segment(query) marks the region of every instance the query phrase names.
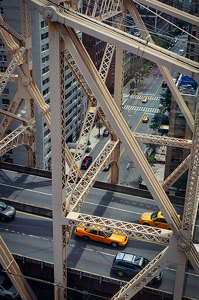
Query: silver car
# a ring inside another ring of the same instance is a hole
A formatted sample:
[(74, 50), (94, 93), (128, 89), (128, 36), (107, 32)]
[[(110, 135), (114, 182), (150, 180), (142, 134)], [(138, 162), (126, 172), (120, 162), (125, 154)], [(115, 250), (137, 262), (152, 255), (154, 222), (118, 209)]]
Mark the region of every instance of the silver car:
[(14, 207), (8, 205), (1, 201), (0, 202), (0, 220), (3, 221), (7, 221), (11, 220), (15, 218), (16, 211)]

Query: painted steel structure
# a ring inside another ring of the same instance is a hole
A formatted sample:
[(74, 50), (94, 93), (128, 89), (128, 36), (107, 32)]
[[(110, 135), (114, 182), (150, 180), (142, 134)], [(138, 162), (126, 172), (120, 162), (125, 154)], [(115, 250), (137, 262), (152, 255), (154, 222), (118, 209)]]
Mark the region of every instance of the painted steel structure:
[[(7, 71), (1, 75), (0, 92), (9, 80), (15, 80), (18, 84), (18, 90), (0, 126), (1, 140), (1, 153), (5, 153), (8, 149), (22, 143), (26, 145), (28, 150), (29, 165), (34, 167), (34, 119), (33, 100), (37, 106), (39, 113), (43, 116), (51, 131), (52, 141), (52, 162), (53, 222), (55, 300), (67, 299), (67, 251), (73, 226), (82, 224), (86, 227), (92, 227), (104, 228), (108, 231), (118, 230), (125, 235), (164, 243), (168, 246), (159, 254), (136, 276), (123, 287), (112, 299), (130, 299), (158, 273), (171, 262), (177, 265), (174, 293), (174, 299), (181, 299), (183, 295), (183, 288), (186, 264), (189, 259), (195, 271), (199, 273), (199, 257), (192, 240), (198, 206), (199, 136), (199, 111), (197, 111), (195, 121), (189, 111), (170, 74), (169, 69), (174, 69), (199, 81), (199, 64), (170, 52), (155, 45), (152, 40), (147, 40), (148, 32), (135, 6), (134, 1), (126, 0), (120, 1), (80, 2), (52, 0), (21, 0), (22, 35), (18, 34), (1, 19), (0, 23), (1, 27), (0, 33), (6, 49), (12, 59)], [(121, 113), (122, 76), (123, 72), (123, 49), (156, 62), (193, 133), (193, 141), (186, 141), (178, 139), (147, 136), (132, 133)], [(124, 145), (130, 157), (170, 226), (172, 231), (165, 230), (81, 213), (81, 208), (87, 196), (95, 181), (107, 163), (111, 162), (112, 172), (112, 182), (116, 182), (118, 177), (119, 163), (119, 143)], [(29, 6), (38, 10), (49, 24), (51, 109), (44, 101), (35, 83), (32, 68), (30, 22)], [(74, 156), (72, 156), (65, 142), (65, 62), (67, 62), (90, 102)], [(161, 187), (136, 140), (140, 139), (147, 142), (170, 145), (177, 144), (182, 147), (191, 148), (191, 154), (179, 167)], [(109, 131), (111, 138), (107, 143), (84, 175), (80, 174), (80, 168), (85, 152), (94, 120), (97, 112)], [(13, 258), (6, 247), (0, 246), (0, 260), (23, 299), (36, 299), (17, 267)], [(183, 174), (184, 170), (189, 168), (189, 174), (184, 212), (182, 222), (178, 217), (176, 211), (164, 191)], [(100, 71), (97, 71), (80, 40), (77, 35), (76, 29), (108, 42)], [(136, 2), (162, 11), (195, 25), (199, 25), (199, 19), (195, 17), (154, 0), (140, 0)], [(125, 24), (119, 22), (116, 27), (112, 27), (103, 22), (111, 17), (117, 22), (117, 15), (124, 15), (128, 10), (137, 25), (142, 28), (142, 39), (132, 36), (124, 31)], [(113, 99), (104, 83), (112, 55), (116, 47), (116, 59), (115, 94)], [(5, 134), (13, 118), (23, 123), (16, 131), (5, 138)], [(25, 100), (26, 110), (26, 119), (21, 119), (16, 116), (20, 103)], [(69, 176), (66, 180), (66, 161), (70, 164)], [(13, 76), (13, 70), (18, 70), (18, 76)], [(16, 268), (11, 268), (8, 262), (8, 256), (10, 263)], [(83, 3), (86, 7), (82, 13)], [(14, 42), (13, 36), (18, 42)]]

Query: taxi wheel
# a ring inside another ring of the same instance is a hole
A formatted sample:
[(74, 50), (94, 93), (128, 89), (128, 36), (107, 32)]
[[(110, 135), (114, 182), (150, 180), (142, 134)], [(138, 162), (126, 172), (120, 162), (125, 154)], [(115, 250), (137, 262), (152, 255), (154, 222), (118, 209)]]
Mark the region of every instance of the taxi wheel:
[(118, 245), (116, 242), (112, 242), (111, 245), (111, 246), (115, 248), (119, 246)]
[(91, 239), (87, 236), (83, 236), (83, 239), (88, 241), (89, 240)]
[(143, 223), (143, 225), (150, 226), (149, 223)]

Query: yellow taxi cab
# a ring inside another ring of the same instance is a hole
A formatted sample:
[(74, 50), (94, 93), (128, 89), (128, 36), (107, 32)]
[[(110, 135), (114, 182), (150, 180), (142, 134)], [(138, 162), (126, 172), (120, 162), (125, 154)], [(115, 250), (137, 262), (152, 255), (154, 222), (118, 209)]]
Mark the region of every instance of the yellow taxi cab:
[(144, 116), (142, 119), (143, 124), (144, 123), (147, 123), (149, 119), (149, 117), (148, 116)]
[(143, 100), (142, 98), (142, 103), (147, 103), (148, 99), (148, 97), (144, 96)]
[(85, 239), (86, 240), (92, 240), (104, 243), (109, 244), (113, 247), (117, 247), (120, 246), (122, 247), (126, 245), (128, 241), (128, 237), (127, 236), (119, 235), (114, 233), (106, 232), (104, 227), (104, 231), (90, 228), (76, 227), (75, 232), (74, 230), (75, 235), (76, 235)]
[[(154, 227), (162, 228), (166, 229), (170, 229), (170, 227), (165, 218), (162, 214), (161, 211), (157, 211), (159, 212), (144, 212), (141, 216), (139, 222), (140, 220), (140, 224), (144, 225), (148, 225)], [(180, 218), (180, 215), (177, 216)]]

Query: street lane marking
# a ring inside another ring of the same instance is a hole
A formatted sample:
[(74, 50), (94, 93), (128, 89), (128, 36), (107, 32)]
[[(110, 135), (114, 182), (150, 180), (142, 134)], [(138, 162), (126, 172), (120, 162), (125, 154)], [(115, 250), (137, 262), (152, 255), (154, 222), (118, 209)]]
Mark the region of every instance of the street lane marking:
[[(9, 185), (1, 183), (0, 184), (1, 185), (14, 188), (16, 189), (28, 191), (33, 192), (33, 190), (31, 189), (29, 189), (17, 186)], [(35, 194), (36, 193), (47, 195), (52, 195), (52, 192), (51, 194), (44, 192), (34, 190)]]

